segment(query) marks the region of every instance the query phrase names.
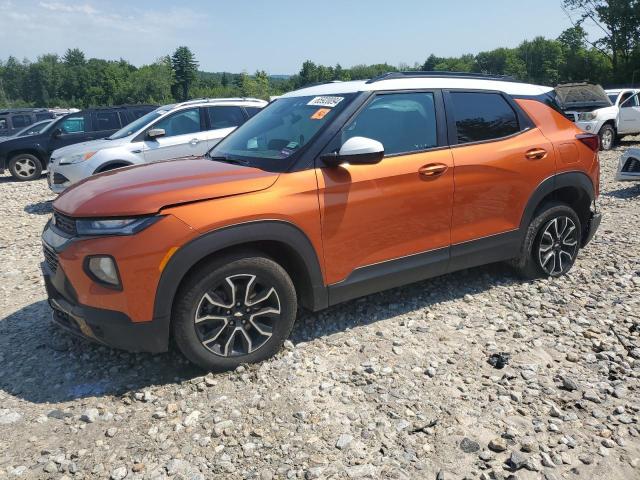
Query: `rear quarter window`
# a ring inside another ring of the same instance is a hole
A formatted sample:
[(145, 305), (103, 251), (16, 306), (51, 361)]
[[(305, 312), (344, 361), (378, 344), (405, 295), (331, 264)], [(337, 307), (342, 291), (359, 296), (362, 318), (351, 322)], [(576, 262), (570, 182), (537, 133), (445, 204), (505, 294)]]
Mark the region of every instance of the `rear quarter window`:
[(458, 144), (461, 144), (498, 139), (512, 135), (520, 131), (520, 127), (517, 114), (501, 94), (497, 93), (457, 92), (450, 92)]

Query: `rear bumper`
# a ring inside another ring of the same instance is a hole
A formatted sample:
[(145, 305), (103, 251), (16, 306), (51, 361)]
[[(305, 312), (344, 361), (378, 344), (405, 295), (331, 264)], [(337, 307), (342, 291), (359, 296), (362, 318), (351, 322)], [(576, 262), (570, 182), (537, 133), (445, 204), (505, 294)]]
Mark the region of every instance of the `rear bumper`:
[(59, 265), (54, 272), (47, 262), (42, 262), (42, 269), (49, 303), (53, 311), (53, 321), (66, 330), (74, 334), (104, 345), (133, 352), (143, 352), (158, 353), (168, 351), (168, 332), (167, 323), (156, 320), (145, 322), (132, 322), (125, 313), (116, 311), (91, 307), (79, 303), (75, 300), (76, 296), (73, 287)]

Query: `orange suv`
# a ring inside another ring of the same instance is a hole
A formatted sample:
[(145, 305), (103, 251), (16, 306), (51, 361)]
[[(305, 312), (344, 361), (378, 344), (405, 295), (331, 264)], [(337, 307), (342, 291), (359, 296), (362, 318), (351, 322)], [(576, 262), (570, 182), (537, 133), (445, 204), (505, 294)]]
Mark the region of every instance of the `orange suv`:
[(509, 261), (527, 277), (565, 275), (573, 265), (579, 250), (590, 241), (601, 220), (595, 203), (599, 193), (598, 137), (581, 131), (557, 109), (551, 88), (474, 75), (411, 72), (386, 74), (373, 80), (331, 83), (298, 90), (277, 99), (213, 148), (206, 156), (125, 168), (86, 179), (55, 200), (53, 217), (43, 232), (44, 256), (43, 270), (54, 321), (71, 331), (104, 344), (133, 351), (163, 352), (172, 337), (186, 357), (207, 370), (224, 370), (268, 358), (278, 351), (292, 330), (299, 306), (314, 311), (371, 293), (461, 269), (498, 261)]

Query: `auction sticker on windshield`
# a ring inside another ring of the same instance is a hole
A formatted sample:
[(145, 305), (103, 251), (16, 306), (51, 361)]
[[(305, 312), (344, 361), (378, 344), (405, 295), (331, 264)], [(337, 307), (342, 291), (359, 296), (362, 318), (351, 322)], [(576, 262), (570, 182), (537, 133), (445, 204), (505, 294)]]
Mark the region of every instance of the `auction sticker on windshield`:
[(307, 105), (313, 106), (326, 107), (332, 108), (338, 105), (345, 97), (333, 96), (318, 96), (309, 101)]

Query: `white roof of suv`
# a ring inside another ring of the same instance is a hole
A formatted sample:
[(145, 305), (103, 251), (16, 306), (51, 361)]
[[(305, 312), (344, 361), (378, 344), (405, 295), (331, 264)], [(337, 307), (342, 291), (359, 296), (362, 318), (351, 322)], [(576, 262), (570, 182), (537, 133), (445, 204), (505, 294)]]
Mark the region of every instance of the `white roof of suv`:
[(425, 76), (425, 77), (406, 75), (406, 78), (399, 78), (391, 76), (387, 79), (383, 78), (372, 80), (349, 81), (343, 82), (332, 82), (305, 88), (285, 94), (281, 97), (315, 96), (322, 95), (341, 94), (370, 91), (425, 89), (466, 89), (500, 91), (510, 95), (535, 96), (553, 91), (553, 87), (548, 87), (498, 79), (448, 76)]

